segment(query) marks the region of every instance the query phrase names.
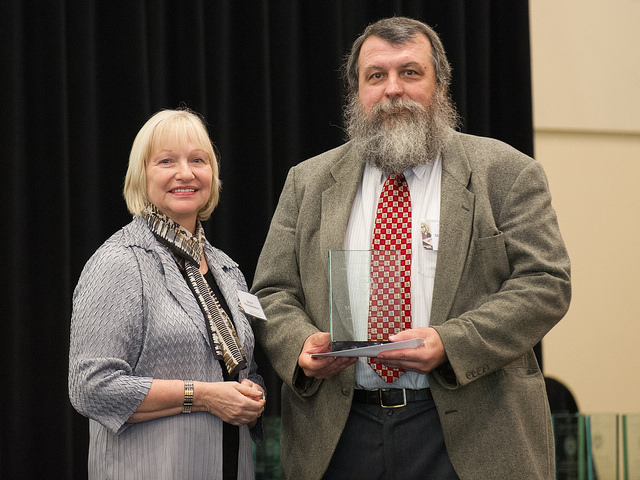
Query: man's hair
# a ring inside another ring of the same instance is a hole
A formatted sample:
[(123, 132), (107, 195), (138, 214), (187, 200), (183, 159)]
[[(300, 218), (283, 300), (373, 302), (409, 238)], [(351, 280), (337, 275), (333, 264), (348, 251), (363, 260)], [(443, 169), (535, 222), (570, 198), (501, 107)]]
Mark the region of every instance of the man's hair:
[(369, 25), (359, 37), (353, 43), (350, 54), (346, 58), (342, 68), (348, 95), (356, 95), (358, 91), (358, 61), (362, 45), (366, 39), (372, 36), (378, 37), (394, 45), (400, 45), (410, 42), (415, 35), (422, 34), (430, 41), (432, 49), (431, 57), (436, 79), (436, 84), (447, 94), (451, 79), (451, 67), (447, 59), (445, 51), (439, 36), (431, 27), (424, 23), (407, 17), (393, 17), (382, 19)]

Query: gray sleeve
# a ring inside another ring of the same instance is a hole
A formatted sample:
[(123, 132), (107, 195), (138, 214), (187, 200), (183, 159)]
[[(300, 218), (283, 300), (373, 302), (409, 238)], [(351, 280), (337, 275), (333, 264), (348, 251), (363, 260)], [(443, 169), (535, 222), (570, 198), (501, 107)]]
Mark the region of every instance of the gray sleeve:
[(86, 265), (74, 292), (71, 328), (68, 387), (71, 403), (82, 414), (97, 421), (116, 434), (127, 427), (125, 423), (146, 396), (151, 385), (152, 378), (134, 376), (133, 372), (143, 345), (145, 323), (143, 289), (139, 266), (132, 249), (112, 244), (100, 248)]
[(461, 386), (495, 372), (527, 354), (565, 314), (569, 306), (571, 295), (570, 261), (560, 233), (545, 174), (540, 164), (531, 161), (517, 175), (501, 197), (501, 203), (494, 208), (480, 208), (480, 195), (476, 195), (476, 218), (494, 219), (488, 212), (497, 212), (497, 221), (486, 231), (476, 227), (478, 233), (466, 255), (465, 274), (458, 285), (458, 304), (454, 303), (452, 318), (435, 327), (443, 341), (449, 362)]

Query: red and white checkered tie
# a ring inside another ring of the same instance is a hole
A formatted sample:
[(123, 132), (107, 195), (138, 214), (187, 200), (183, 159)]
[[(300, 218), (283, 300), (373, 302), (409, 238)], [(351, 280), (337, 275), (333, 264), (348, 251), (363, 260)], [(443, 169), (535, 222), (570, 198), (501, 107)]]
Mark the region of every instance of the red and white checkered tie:
[[(373, 234), (371, 268), (371, 291), (369, 309), (368, 341), (388, 341), (389, 336), (411, 327), (411, 308), (410, 285), (411, 259), (411, 202), (409, 189), (404, 174), (392, 174), (386, 179), (378, 204)], [(392, 383), (405, 370), (386, 367), (380, 363), (375, 363), (369, 358), (369, 365), (388, 383)], [(390, 262), (394, 258), (397, 262)]]

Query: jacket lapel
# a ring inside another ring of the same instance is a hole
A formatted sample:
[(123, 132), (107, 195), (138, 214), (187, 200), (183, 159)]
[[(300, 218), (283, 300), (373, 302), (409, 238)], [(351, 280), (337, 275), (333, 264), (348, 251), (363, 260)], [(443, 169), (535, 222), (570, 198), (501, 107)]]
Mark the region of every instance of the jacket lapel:
[[(166, 288), (174, 297), (188, 315), (209, 345), (210, 339), (200, 306), (179, 269), (172, 255), (165, 247), (158, 245), (156, 250), (161, 260), (164, 270)], [(238, 302), (238, 298), (236, 289), (237, 283), (225, 270), (238, 266), (233, 261), (224, 256), (219, 255), (208, 243), (205, 247), (205, 253), (209, 265), (214, 265), (212, 273), (230, 310), (237, 333), (244, 348), (248, 347), (248, 341), (250, 334), (247, 330), (248, 323), (240, 320), (241, 313)]]
[(209, 336), (206, 328), (206, 324), (202, 321), (202, 313), (195, 297), (179, 269), (173, 257), (167, 248), (156, 243), (153, 249), (159, 257), (164, 270), (165, 281), (165, 285), (167, 289), (174, 297), (190, 318), (204, 337), (209, 343)]
[(344, 241), (353, 203), (363, 174), (364, 162), (359, 160), (349, 149), (344, 156), (339, 159), (331, 170), (331, 175), (334, 181), (322, 194), (321, 220), (320, 233), (321, 237), (320, 241), (321, 251), (326, 252), (330, 250), (344, 250)]
[(469, 191), (468, 186), (472, 172), (466, 155), (456, 133), (443, 153), (443, 168), (441, 194), (440, 233), (438, 256), (434, 284), (433, 302), (430, 323), (435, 326), (446, 321), (454, 300), (465, 263), (466, 256), (471, 238), (475, 203), (475, 195)]
[(242, 318), (246, 318), (239, 305), (238, 284), (238, 279), (231, 273), (232, 269), (236, 270), (238, 267), (237, 263), (220, 251), (215, 249), (208, 242), (205, 246), (205, 254), (213, 276), (229, 308), (234, 326), (242, 344), (246, 349), (250, 341), (251, 333), (249, 323)]

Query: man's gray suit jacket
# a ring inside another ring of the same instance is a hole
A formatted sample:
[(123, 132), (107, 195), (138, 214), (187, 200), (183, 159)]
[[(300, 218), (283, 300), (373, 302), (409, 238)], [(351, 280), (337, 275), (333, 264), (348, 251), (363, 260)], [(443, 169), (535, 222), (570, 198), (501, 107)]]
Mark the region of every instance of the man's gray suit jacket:
[[(559, 229), (544, 171), (538, 162), (499, 141), (455, 132), (443, 152), (439, 247), (430, 324), (440, 333), (449, 361), (428, 376), (442, 426), (448, 453), (460, 479), (555, 479), (554, 452), (551, 418), (542, 375), (532, 349), (566, 312), (570, 301), (570, 263)], [(290, 170), (259, 260), (252, 289), (259, 297), (269, 321), (255, 324), (256, 336), (283, 382), (282, 401), (281, 459), (286, 478), (309, 479), (321, 478), (331, 458), (349, 414), (354, 389), (355, 367), (351, 367), (330, 380), (307, 379), (296, 363), (306, 337), (318, 331), (329, 331), (329, 300), (326, 258), (330, 249), (342, 249), (352, 204), (362, 177), (364, 161), (354, 155), (349, 143), (299, 164)]]

